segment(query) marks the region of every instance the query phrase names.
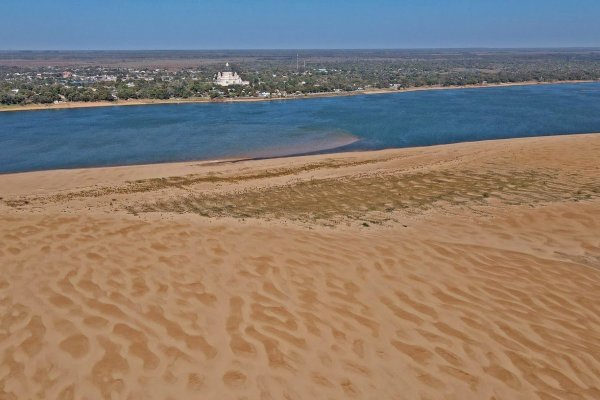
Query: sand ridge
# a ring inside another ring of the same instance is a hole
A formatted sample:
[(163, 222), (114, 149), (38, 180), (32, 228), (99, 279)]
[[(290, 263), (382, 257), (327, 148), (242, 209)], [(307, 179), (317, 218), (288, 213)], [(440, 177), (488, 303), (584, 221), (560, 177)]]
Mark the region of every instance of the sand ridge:
[[(49, 172), (0, 176), (0, 268), (0, 398), (215, 398), (303, 399), (307, 398), (590, 399), (600, 398), (600, 198), (597, 194), (600, 135), (578, 135), (351, 154), (214, 164), (189, 164)], [(291, 198), (280, 188), (291, 188), (297, 199)], [(230, 204), (202, 204), (204, 198)], [(398, 197), (407, 208), (395, 206)], [(200, 211), (215, 212), (207, 219)], [(197, 203), (184, 203), (191, 195)]]

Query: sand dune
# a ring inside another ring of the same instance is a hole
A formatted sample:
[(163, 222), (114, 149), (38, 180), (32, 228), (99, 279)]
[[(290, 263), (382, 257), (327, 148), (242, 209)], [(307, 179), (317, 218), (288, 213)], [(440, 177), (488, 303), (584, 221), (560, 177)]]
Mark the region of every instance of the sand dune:
[[(207, 165), (186, 164), (77, 171), (61, 171), (0, 176), (3, 198), (0, 207), (0, 398), (247, 399), (337, 399), (600, 399), (600, 210), (599, 135), (578, 135), (369, 153)], [(101, 185), (89, 186), (95, 173)]]

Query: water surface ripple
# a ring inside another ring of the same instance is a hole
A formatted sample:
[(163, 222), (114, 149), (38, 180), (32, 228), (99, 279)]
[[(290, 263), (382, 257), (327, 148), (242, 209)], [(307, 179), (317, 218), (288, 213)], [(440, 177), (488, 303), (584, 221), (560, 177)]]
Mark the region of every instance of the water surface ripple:
[(1, 173), (51, 169), (246, 157), (264, 157), (313, 152), (377, 149), (442, 144), (467, 141), (532, 136), (600, 132), (600, 83), (567, 84), (407, 92), (390, 94), (249, 103), (157, 105), (51, 110), (0, 113), (0, 169)]

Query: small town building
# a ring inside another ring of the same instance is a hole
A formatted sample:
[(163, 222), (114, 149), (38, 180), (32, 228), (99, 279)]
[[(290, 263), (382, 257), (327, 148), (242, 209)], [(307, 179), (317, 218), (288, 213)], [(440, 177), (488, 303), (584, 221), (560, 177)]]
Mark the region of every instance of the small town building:
[(236, 73), (238, 72), (233, 72), (230, 68), (229, 63), (226, 63), (226, 70), (222, 72), (217, 73), (214, 82), (217, 85), (221, 86), (242, 85), (249, 85), (249, 81), (243, 81), (241, 77)]

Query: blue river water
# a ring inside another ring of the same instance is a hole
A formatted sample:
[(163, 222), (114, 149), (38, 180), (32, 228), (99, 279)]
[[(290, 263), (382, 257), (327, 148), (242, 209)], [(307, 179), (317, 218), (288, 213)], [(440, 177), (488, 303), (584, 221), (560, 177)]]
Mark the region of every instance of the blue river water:
[(51, 169), (247, 157), (266, 157), (304, 153), (396, 148), (515, 137), (600, 132), (600, 83), (582, 83), (490, 88), (419, 91), (389, 94), (248, 103), (179, 104), (33, 111), (0, 113), (0, 173)]

